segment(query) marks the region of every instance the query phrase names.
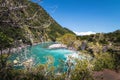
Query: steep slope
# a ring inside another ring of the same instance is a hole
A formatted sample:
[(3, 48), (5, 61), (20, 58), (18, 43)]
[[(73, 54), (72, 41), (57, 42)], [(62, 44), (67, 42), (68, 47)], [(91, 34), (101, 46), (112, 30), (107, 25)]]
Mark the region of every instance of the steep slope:
[(15, 41), (23, 40), (21, 41), (24, 43), (30, 44), (33, 43), (38, 42), (51, 40), (55, 40), (59, 37), (66, 33), (70, 33), (74, 34), (73, 32), (60, 26), (53, 18), (51, 18), (49, 14), (40, 6), (35, 3), (32, 2), (27, 0), (0, 0), (0, 29), (0, 33), (1, 33), (13, 39), (15, 43)]

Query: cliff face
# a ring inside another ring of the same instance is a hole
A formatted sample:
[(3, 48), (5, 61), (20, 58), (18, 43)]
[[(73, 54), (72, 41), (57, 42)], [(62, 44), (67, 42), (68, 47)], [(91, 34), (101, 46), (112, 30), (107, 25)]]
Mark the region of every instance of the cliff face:
[(23, 43), (32, 43), (51, 40), (57, 40), (55, 39), (65, 34), (66, 33), (70, 33), (74, 34), (73, 32), (67, 29), (62, 27), (52, 18), (50, 16), (41, 6), (34, 3), (30, 1), (26, 0), (0, 0), (0, 33), (1, 33), (11, 38), (15, 41), (20, 40), (22, 40)]

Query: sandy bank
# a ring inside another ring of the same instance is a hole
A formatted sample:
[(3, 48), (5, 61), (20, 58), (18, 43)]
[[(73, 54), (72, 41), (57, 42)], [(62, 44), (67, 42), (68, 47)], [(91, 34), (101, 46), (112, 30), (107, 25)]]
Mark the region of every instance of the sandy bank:
[(67, 46), (63, 44), (53, 44), (48, 47), (49, 49), (62, 48), (67, 48)]

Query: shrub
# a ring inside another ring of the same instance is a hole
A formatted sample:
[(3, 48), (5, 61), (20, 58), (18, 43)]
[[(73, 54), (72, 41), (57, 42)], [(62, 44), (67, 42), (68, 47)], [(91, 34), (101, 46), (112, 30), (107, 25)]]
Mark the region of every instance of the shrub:
[(97, 71), (102, 70), (107, 68), (108, 69), (113, 69), (114, 67), (114, 58), (108, 53), (100, 53), (102, 54), (98, 54), (95, 56), (94, 65), (94, 70), (99, 70)]

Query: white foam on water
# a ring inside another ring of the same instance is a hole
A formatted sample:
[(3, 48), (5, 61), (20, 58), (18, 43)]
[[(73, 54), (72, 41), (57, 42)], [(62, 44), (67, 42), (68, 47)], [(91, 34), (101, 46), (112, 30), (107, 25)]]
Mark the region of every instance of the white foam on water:
[(75, 59), (77, 58), (78, 60), (79, 56), (78, 53), (73, 51), (73, 52), (69, 54), (65, 54), (66, 60), (70, 60), (70, 58)]
[(73, 53), (67, 54), (65, 54), (66, 60), (67, 62), (67, 60), (71, 60), (72, 59), (73, 60), (77, 59), (81, 60), (86, 59), (85, 55), (84, 55), (79, 52), (77, 52), (73, 51)]

